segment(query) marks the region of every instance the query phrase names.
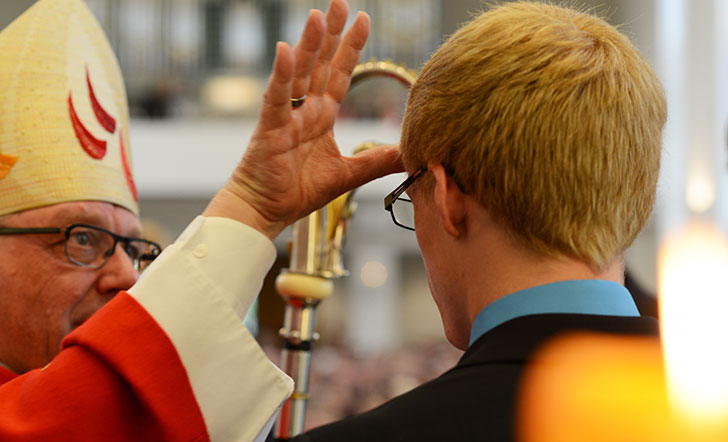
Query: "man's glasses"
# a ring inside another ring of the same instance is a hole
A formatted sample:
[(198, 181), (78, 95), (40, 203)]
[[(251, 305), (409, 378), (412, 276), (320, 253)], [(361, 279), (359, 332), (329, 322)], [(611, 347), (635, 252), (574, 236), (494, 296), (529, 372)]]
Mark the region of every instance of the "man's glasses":
[(390, 212), (393, 222), (398, 226), (413, 231), (415, 230), (414, 219), (414, 209), (410, 199), (399, 197), (428, 169), (424, 166), (411, 175), (401, 184), (385, 197), (384, 202), (384, 206), (385, 210)]
[(0, 228), (0, 235), (37, 234), (65, 234), (65, 251), (69, 260), (75, 265), (96, 269), (101, 268), (113, 254), (117, 244), (121, 243), (122, 247), (133, 263), (136, 270), (142, 272), (161, 252), (161, 246), (153, 242), (144, 239), (121, 236), (100, 227), (83, 224), (74, 224), (64, 229), (56, 227), (40, 228)]

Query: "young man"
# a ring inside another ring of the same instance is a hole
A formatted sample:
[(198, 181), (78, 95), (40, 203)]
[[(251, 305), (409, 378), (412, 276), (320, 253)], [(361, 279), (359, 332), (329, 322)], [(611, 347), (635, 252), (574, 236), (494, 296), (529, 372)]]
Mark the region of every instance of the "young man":
[(431, 293), (439, 309), (448, 341), (466, 352), (456, 367), (442, 376), (371, 411), (306, 433), (295, 441), (434, 441), (513, 440), (519, 377), (532, 352), (551, 336), (576, 329), (612, 333), (658, 334), (655, 320), (641, 317), (623, 284), (623, 255), (648, 218), (654, 202), (666, 106), (661, 84), (629, 40), (599, 18), (565, 8), (540, 3), (514, 2), (489, 10), (460, 29), (433, 55), (412, 87), (404, 120), (400, 152), (410, 177), (384, 201), (398, 225), (415, 230), (423, 257)]
[(287, 224), (325, 204), (335, 196), (384, 174), (401, 170), (396, 148), (380, 148), (349, 159), (341, 156), (333, 140), (332, 126), (369, 29), (368, 17), (361, 13), (342, 37), (348, 9), (344, 0), (333, 0), (327, 14), (312, 10), (300, 41), (293, 49), (281, 42), (257, 129), (234, 175), (201, 216), (139, 277), (139, 273), (159, 252), (157, 245), (142, 239), (128, 148), (128, 114), (121, 73), (100, 27), (81, 0), (41, 0), (0, 33), (0, 359), (0, 440), (151, 441), (255, 440), (266, 435), (277, 409), (292, 391), (292, 381), (269, 362), (241, 322), (274, 259), (275, 250), (271, 241)]

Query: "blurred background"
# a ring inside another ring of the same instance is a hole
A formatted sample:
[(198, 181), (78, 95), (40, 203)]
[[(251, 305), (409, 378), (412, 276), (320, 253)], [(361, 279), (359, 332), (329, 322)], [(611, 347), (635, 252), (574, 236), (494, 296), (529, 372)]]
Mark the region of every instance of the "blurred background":
[[(142, 215), (149, 235), (166, 245), (173, 240), (223, 184), (238, 161), (251, 134), (277, 41), (296, 42), (310, 8), (326, 9), (326, 0), (86, 0), (108, 35), (124, 73), (132, 117), (131, 146)], [(351, 276), (337, 281), (335, 295), (320, 306), (318, 324), (322, 339), (314, 352), (309, 425), (316, 425), (368, 408), (437, 375), (453, 365), (461, 353), (445, 342), (439, 315), (429, 293), (414, 233), (394, 227), (381, 199), (404, 178), (396, 175), (368, 184), (357, 192), (358, 211), (349, 227), (344, 259)], [(646, 311), (654, 313), (657, 253), (660, 241), (691, 217), (704, 218), (728, 227), (728, 184), (726, 180), (726, 123), (728, 111), (728, 3), (723, 0), (575, 0), (567, 3), (593, 10), (624, 30), (654, 67), (666, 88), (669, 106), (658, 200), (652, 219), (626, 256), (631, 278), (646, 293)], [(391, 59), (417, 70), (444, 39), (473, 14), (488, 7), (476, 0), (350, 0), (350, 20), (358, 9), (368, 12), (372, 18), (371, 36), (361, 58)], [(349, 153), (364, 140), (396, 144), (407, 90), (391, 79), (366, 81), (350, 91), (335, 129), (342, 152)], [(283, 305), (271, 283), (287, 262), (288, 230), (276, 240), (279, 256), (258, 301), (258, 338), (274, 361), (279, 353), (277, 332), (283, 322)], [(32, 4), (33, 0), (3, 0), (0, 4), (0, 28)]]

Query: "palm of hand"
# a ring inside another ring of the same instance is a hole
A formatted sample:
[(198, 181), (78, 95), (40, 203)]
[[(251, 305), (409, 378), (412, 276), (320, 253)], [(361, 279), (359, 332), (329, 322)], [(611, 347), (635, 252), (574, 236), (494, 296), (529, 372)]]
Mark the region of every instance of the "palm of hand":
[[(331, 130), (339, 104), (331, 99), (314, 97), (308, 98), (300, 113), (295, 112), (287, 126), (262, 133), (255, 133), (241, 164), (235, 172), (236, 181), (244, 187), (262, 215), (271, 220), (282, 220), (287, 225), (321, 207), (340, 194), (348, 190), (344, 183), (349, 182), (347, 163), (339, 151)], [(324, 106), (332, 108), (324, 114), (316, 108)], [(329, 101), (324, 103), (314, 103), (314, 100)]]
[[(340, 104), (349, 86), (351, 74), (368, 35), (369, 17), (361, 11), (345, 36), (341, 36), (347, 17), (346, 0), (333, 0), (325, 18), (320, 11), (312, 10), (299, 43), (292, 50), (286, 43), (279, 43), (273, 69), (265, 95), (258, 124), (243, 158), (225, 187), (218, 193), (204, 212), (205, 216), (223, 216), (239, 220), (273, 238), (287, 225), (321, 207), (340, 194), (380, 176), (402, 170), (396, 147), (382, 146), (352, 157), (342, 156), (334, 140), (333, 127)], [(302, 106), (292, 109), (290, 98), (303, 96), (307, 98)]]

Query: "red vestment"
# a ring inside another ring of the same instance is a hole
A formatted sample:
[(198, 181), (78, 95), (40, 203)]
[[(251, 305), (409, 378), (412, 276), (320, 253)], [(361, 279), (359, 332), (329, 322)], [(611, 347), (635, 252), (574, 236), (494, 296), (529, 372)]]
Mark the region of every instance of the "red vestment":
[(122, 292), (64, 339), (62, 352), (47, 366), (19, 376), (0, 367), (0, 441), (70, 440), (75, 441), (144, 441), (148, 440), (207, 441), (209, 437), (184, 367), (170, 339), (151, 316), (131, 296)]

